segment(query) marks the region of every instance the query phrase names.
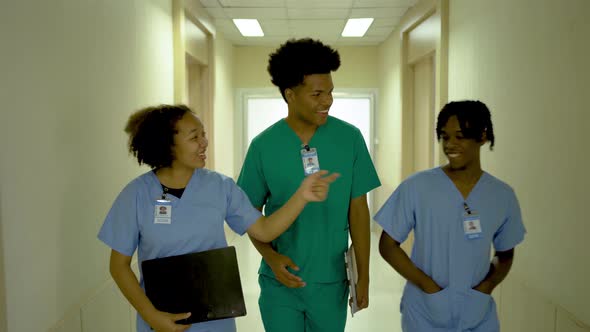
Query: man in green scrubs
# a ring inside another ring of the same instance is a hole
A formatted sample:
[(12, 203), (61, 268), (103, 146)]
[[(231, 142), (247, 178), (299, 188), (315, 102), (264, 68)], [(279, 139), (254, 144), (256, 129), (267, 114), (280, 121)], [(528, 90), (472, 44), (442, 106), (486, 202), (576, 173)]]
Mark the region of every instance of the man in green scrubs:
[[(370, 222), (366, 193), (381, 185), (363, 138), (358, 128), (327, 114), (333, 101), (333, 86), (331, 73), (340, 67), (340, 58), (338, 52), (315, 39), (288, 40), (270, 55), (268, 69), (273, 82), (279, 89), (288, 106), (288, 116), (269, 127), (251, 142), (238, 182), (254, 205), (269, 215), (281, 207), (297, 189), (298, 185), (305, 176), (320, 169), (340, 173), (341, 177), (332, 183), (327, 201), (308, 204), (293, 225), (272, 243), (264, 243), (251, 239), (263, 258), (259, 272), (260, 295), (259, 302), (263, 322), (266, 332), (292, 332), (344, 331), (346, 321), (348, 297), (344, 256), (348, 246), (349, 230), (355, 250), (359, 276), (356, 290), (358, 307), (362, 309), (368, 306)], [(315, 166), (307, 167), (311, 157)]]

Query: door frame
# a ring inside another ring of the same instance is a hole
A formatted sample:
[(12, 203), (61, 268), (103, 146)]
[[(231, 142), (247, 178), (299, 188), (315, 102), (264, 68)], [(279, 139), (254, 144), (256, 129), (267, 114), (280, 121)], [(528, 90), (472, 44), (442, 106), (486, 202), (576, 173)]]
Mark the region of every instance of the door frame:
[[(413, 67), (417, 59), (410, 59), (410, 33), (431, 16), (436, 15), (440, 17), (440, 36), (433, 51), (435, 60), (435, 72), (434, 105), (435, 114), (447, 103), (448, 97), (448, 52), (449, 18), (449, 0), (431, 0), (424, 1), (410, 11), (401, 31), (401, 63), (402, 67), (401, 74), (402, 96), (402, 146), (401, 157), (402, 163), (401, 172), (402, 180), (415, 172), (414, 165), (414, 141), (413, 137), (414, 119), (413, 100), (414, 96)], [(444, 161), (444, 156), (440, 152), (440, 147), (433, 141), (434, 163), (439, 164)]]

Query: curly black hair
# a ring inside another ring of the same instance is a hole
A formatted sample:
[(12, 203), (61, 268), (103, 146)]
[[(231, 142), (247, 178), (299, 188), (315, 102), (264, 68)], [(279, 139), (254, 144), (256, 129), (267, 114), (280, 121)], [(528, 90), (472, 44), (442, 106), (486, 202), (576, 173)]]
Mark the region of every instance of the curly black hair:
[(299, 85), (303, 83), (305, 75), (318, 74), (328, 74), (338, 69), (340, 65), (340, 57), (338, 51), (324, 44), (320, 41), (309, 38), (301, 39), (290, 39), (279, 47), (274, 53), (270, 54), (267, 69), (271, 77), (271, 82), (278, 87), (286, 102), (284, 91)]
[(129, 151), (137, 160), (140, 165), (145, 164), (149, 166), (153, 169), (170, 166), (174, 158), (172, 151), (172, 147), (174, 144), (174, 136), (177, 132), (176, 128), (176, 124), (186, 113), (193, 113), (186, 105), (160, 105), (142, 109), (132, 114), (128, 120), (124, 130), (129, 135), (128, 146)]
[(451, 116), (457, 117), (462, 133), (465, 138), (474, 139), (478, 142), (482, 141), (484, 132), (486, 138), (490, 143), (490, 150), (493, 150), (495, 140), (490, 112), (487, 106), (482, 102), (478, 100), (465, 100), (461, 101), (454, 101), (446, 104), (441, 111), (438, 116), (436, 127), (437, 140), (441, 140), (442, 129), (446, 124)]

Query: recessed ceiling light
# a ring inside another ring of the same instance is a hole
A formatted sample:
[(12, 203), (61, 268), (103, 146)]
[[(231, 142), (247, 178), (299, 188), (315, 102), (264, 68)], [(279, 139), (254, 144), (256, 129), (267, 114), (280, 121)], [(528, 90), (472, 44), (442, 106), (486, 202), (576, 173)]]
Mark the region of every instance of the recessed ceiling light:
[(372, 23), (374, 19), (372, 18), (355, 18), (348, 20), (344, 29), (341, 35), (344, 37), (363, 37), (366, 32)]
[(233, 19), (234, 23), (242, 35), (246, 37), (258, 37), (265, 36), (259, 23), (256, 19)]

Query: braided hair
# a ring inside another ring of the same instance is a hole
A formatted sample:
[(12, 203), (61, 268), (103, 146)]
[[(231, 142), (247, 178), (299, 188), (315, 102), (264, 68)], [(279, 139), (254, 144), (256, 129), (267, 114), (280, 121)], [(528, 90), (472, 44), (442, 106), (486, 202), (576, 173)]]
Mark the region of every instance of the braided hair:
[(482, 102), (478, 100), (451, 101), (445, 105), (438, 116), (436, 127), (437, 141), (441, 139), (443, 127), (446, 125), (450, 117), (455, 116), (457, 117), (460, 127), (464, 137), (469, 139), (473, 139), (480, 143), (483, 139), (485, 133), (486, 140), (490, 142), (490, 150), (493, 150), (495, 140), (490, 112), (487, 106)]

